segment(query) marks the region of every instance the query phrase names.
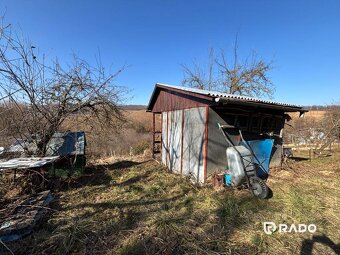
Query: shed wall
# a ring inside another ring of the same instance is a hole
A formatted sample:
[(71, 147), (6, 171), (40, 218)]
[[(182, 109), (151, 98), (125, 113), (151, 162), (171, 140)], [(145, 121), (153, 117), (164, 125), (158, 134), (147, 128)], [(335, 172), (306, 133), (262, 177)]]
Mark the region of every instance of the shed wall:
[[(204, 153), (205, 141), (206, 107), (198, 107), (189, 109), (171, 111), (162, 113), (162, 163), (167, 166), (170, 171), (177, 173), (181, 173), (184, 175), (191, 175), (196, 182), (204, 183)], [(206, 165), (207, 177), (211, 177), (216, 172), (221, 172), (227, 168), (226, 151), (228, 145), (218, 128), (217, 123), (226, 124), (223, 118), (213, 109), (209, 107), (208, 136), (207, 161)], [(272, 158), (270, 162), (270, 167), (280, 166), (281, 162), (282, 144), (282, 138), (275, 138), (274, 147), (272, 153)], [(240, 139), (236, 135), (230, 137), (234, 140)]]
[(162, 140), (161, 138), (162, 144), (162, 151), (161, 149), (162, 163), (165, 165), (167, 165), (167, 112), (163, 112), (162, 115)]
[[(218, 128), (217, 123), (223, 124), (227, 124), (223, 118), (213, 109), (209, 107), (209, 115), (208, 138), (208, 144), (207, 167), (207, 177), (212, 176), (214, 172), (220, 172), (227, 169), (226, 150), (228, 145)], [(272, 151), (270, 163), (270, 167), (277, 167), (281, 165), (282, 145), (282, 138), (274, 137), (274, 145)], [(252, 134), (254, 135), (244, 134), (244, 138), (248, 140), (261, 139), (260, 135)], [(232, 141), (240, 141), (238, 135), (231, 135)]]
[(210, 105), (213, 103), (212, 99), (208, 100), (209, 97), (203, 96), (194, 96), (187, 93), (183, 93), (177, 92), (172, 91), (160, 90), (153, 107), (151, 112), (161, 112), (177, 110), (192, 108), (193, 108)]
[(192, 175), (193, 179), (197, 182), (204, 183), (204, 136), (206, 117), (206, 107), (198, 107), (184, 110), (183, 145), (183, 152), (182, 171), (183, 175)]
[(269, 166), (270, 167), (280, 167), (282, 162), (282, 138), (276, 137), (274, 139), (274, 144), (271, 155), (271, 160)]
[(227, 142), (226, 142), (224, 137), (220, 131), (219, 131), (217, 123), (226, 124), (226, 122), (211, 108), (209, 108), (209, 112), (208, 135), (208, 144), (207, 167), (207, 177), (212, 176), (214, 172), (220, 172), (227, 169), (226, 150), (228, 146)]
[[(162, 113), (162, 163), (166, 165), (170, 171), (177, 173), (181, 173), (184, 175), (191, 175), (194, 181), (202, 183), (204, 182), (204, 141), (206, 117), (206, 107), (199, 107), (190, 109), (170, 111)], [(183, 140), (183, 146), (182, 143), (182, 138)]]
[(167, 165), (169, 170), (176, 173), (180, 173), (181, 169), (181, 145), (182, 123), (182, 111), (178, 110), (179, 111), (174, 111), (168, 112), (168, 149), (169, 147), (168, 156), (168, 163)]

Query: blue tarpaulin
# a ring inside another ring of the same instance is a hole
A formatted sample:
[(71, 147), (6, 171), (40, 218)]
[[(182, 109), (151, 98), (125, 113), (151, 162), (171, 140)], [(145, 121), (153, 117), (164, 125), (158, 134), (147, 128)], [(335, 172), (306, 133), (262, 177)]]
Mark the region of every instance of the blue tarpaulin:
[(48, 144), (47, 149), (46, 155), (53, 156), (57, 155), (60, 156), (81, 155), (85, 155), (85, 144), (86, 146), (85, 133), (83, 132), (56, 132), (52, 137)]

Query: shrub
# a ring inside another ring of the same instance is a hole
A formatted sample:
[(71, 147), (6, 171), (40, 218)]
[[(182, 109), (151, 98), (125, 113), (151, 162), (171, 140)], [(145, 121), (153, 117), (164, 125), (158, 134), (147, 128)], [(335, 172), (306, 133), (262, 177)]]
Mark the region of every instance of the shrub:
[(132, 149), (132, 153), (135, 155), (138, 155), (143, 153), (146, 149), (150, 148), (150, 144), (149, 142), (145, 140), (143, 140), (139, 141)]

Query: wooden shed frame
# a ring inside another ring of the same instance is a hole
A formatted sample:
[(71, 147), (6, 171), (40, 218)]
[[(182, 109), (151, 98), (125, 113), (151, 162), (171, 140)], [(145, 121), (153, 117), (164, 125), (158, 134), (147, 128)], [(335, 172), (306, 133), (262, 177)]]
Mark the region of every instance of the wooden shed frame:
[[(235, 126), (247, 133), (248, 139), (257, 139), (266, 132), (272, 131), (275, 142), (275, 150), (271, 164), (274, 166), (281, 163), (282, 145), (282, 132), (287, 114), (291, 112), (300, 112), (301, 116), (306, 110), (302, 106), (259, 99), (205, 90), (163, 84), (157, 83), (154, 89), (146, 110), (153, 113), (153, 157), (160, 153), (163, 164), (167, 165), (169, 170), (182, 175), (194, 174), (197, 182), (204, 183), (213, 172), (223, 171), (226, 166), (225, 150), (227, 146), (221, 138), (222, 134), (218, 130), (217, 123)], [(156, 130), (157, 115), (161, 115), (161, 130)], [(240, 139), (235, 134), (232, 139)], [(192, 168), (198, 169), (192, 172)]]

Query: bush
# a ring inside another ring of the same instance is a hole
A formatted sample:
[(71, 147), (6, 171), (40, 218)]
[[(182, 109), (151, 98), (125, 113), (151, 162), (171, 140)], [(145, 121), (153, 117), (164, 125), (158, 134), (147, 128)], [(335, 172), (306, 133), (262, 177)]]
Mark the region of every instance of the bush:
[(150, 148), (150, 144), (149, 142), (145, 140), (142, 140), (138, 142), (132, 149), (132, 153), (135, 155), (143, 154), (146, 149)]

